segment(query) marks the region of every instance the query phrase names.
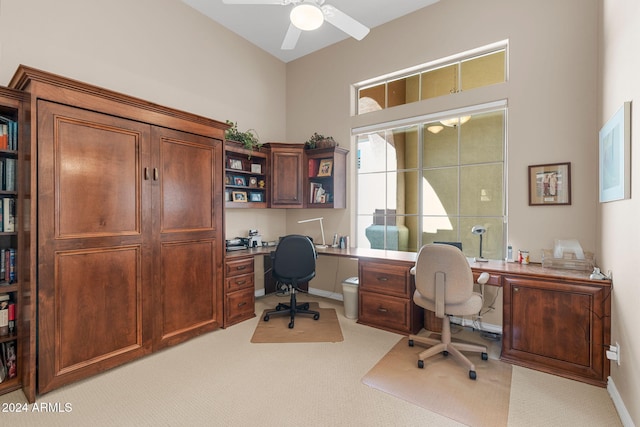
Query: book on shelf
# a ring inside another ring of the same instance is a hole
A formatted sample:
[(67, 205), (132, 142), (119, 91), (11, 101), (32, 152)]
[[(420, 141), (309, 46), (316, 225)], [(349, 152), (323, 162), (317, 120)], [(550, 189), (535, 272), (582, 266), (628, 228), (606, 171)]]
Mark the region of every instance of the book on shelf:
[(16, 169), (17, 159), (13, 158), (3, 158), (2, 161), (2, 189), (6, 191), (16, 191)]
[(8, 309), (10, 301), (10, 294), (0, 294), (0, 336), (7, 336), (9, 333), (9, 322)]
[(5, 150), (17, 150), (17, 141), (18, 125), (16, 121), (4, 116), (0, 116), (0, 149)]
[(16, 270), (16, 250), (13, 248), (4, 248), (0, 250), (0, 286), (15, 283), (17, 279)]
[(16, 340), (13, 341), (3, 342), (0, 348), (0, 360), (2, 358), (5, 369), (6, 375), (6, 379), (16, 378), (17, 374), (17, 363), (16, 344)]
[(2, 199), (2, 215), (1, 213), (2, 221), (2, 232), (15, 232), (16, 208), (15, 202), (15, 198), (10, 197), (6, 197)]

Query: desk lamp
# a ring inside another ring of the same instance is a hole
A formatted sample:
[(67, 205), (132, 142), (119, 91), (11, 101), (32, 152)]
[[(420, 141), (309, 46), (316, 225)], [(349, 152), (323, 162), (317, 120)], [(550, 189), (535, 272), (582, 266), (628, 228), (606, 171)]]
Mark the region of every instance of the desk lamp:
[(320, 218), (315, 218), (304, 220), (299, 220), (298, 223), (303, 223), (315, 221), (319, 221), (320, 223), (321, 232), (322, 240), (322, 244), (316, 244), (315, 246), (318, 248), (327, 248), (328, 246), (326, 245), (324, 231), (323, 224), (322, 219), (323, 221), (323, 217), (318, 217)]
[(477, 225), (472, 227), (472, 231), (471, 229), (472, 234), (479, 235), (480, 239), (479, 256), (480, 257), (475, 258), (476, 263), (477, 262), (487, 262), (488, 260), (484, 259), (482, 255), (483, 233), (484, 235), (487, 231), (485, 227), (480, 225)]

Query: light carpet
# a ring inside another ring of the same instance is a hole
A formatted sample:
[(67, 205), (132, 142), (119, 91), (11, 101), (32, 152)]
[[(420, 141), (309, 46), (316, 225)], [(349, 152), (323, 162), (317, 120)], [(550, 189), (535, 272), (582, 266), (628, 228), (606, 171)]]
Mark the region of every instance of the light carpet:
[(420, 346), (409, 347), (408, 338), (404, 337), (363, 377), (362, 382), (369, 386), (464, 424), (472, 426), (506, 426), (508, 421), (512, 368), (510, 364), (491, 359), (482, 362), (479, 354), (470, 356), (476, 367), (477, 381), (469, 379), (467, 370), (451, 357), (440, 356), (426, 359), (424, 369), (417, 368), (417, 356), (424, 348)]
[(290, 343), (313, 342), (341, 342), (344, 340), (342, 332), (335, 309), (331, 308), (320, 308), (318, 302), (309, 302), (309, 309), (320, 312), (320, 316), (318, 320), (314, 320), (312, 315), (304, 314), (300, 314), (295, 316), (294, 328), (290, 329), (288, 326), (290, 319), (289, 314), (271, 315), (269, 321), (263, 321), (265, 313), (273, 308), (265, 310), (262, 314), (251, 339), (251, 343)]

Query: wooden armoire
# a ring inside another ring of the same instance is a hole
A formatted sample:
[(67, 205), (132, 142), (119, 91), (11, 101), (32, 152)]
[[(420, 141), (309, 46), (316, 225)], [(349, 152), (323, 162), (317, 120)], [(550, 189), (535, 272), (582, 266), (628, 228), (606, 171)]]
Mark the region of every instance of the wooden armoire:
[(30, 298), (23, 308), (29, 333), (23, 350), (26, 360), (25, 392), (30, 402), (38, 395), (222, 326), (223, 318), (223, 268), (224, 232), (223, 228), (224, 140), (225, 123), (172, 109), (21, 65), (9, 86), (29, 93), (30, 139), (28, 170), (30, 181), (24, 217), (30, 226), (27, 234)]

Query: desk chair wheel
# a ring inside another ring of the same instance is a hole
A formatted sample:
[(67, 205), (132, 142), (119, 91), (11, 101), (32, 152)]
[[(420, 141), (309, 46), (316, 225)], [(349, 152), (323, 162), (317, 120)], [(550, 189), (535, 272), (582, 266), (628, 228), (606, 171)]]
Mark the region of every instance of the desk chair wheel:
[(413, 347), (414, 345), (414, 340), (410, 340), (412, 339), (408, 340), (408, 343), (409, 347)]
[(307, 303), (305, 303), (302, 308), (302, 309), (307, 310), (309, 309), (309, 304)]
[(270, 319), (269, 315), (265, 315), (263, 319), (265, 321), (269, 321), (269, 317)]
[(289, 329), (293, 329), (294, 327), (294, 321), (290, 321), (290, 323), (288, 325)]
[(422, 360), (418, 360), (418, 363), (417, 364), (418, 368), (423, 369), (424, 367), (424, 361)]
[(445, 357), (449, 355), (449, 352), (445, 350), (445, 351), (442, 352), (443, 356), (445, 356)]
[(472, 380), (476, 380), (476, 372), (472, 370), (470, 370), (469, 373), (469, 378)]
[(484, 361), (488, 360), (488, 354), (484, 352), (481, 355), (482, 360), (484, 360)]

